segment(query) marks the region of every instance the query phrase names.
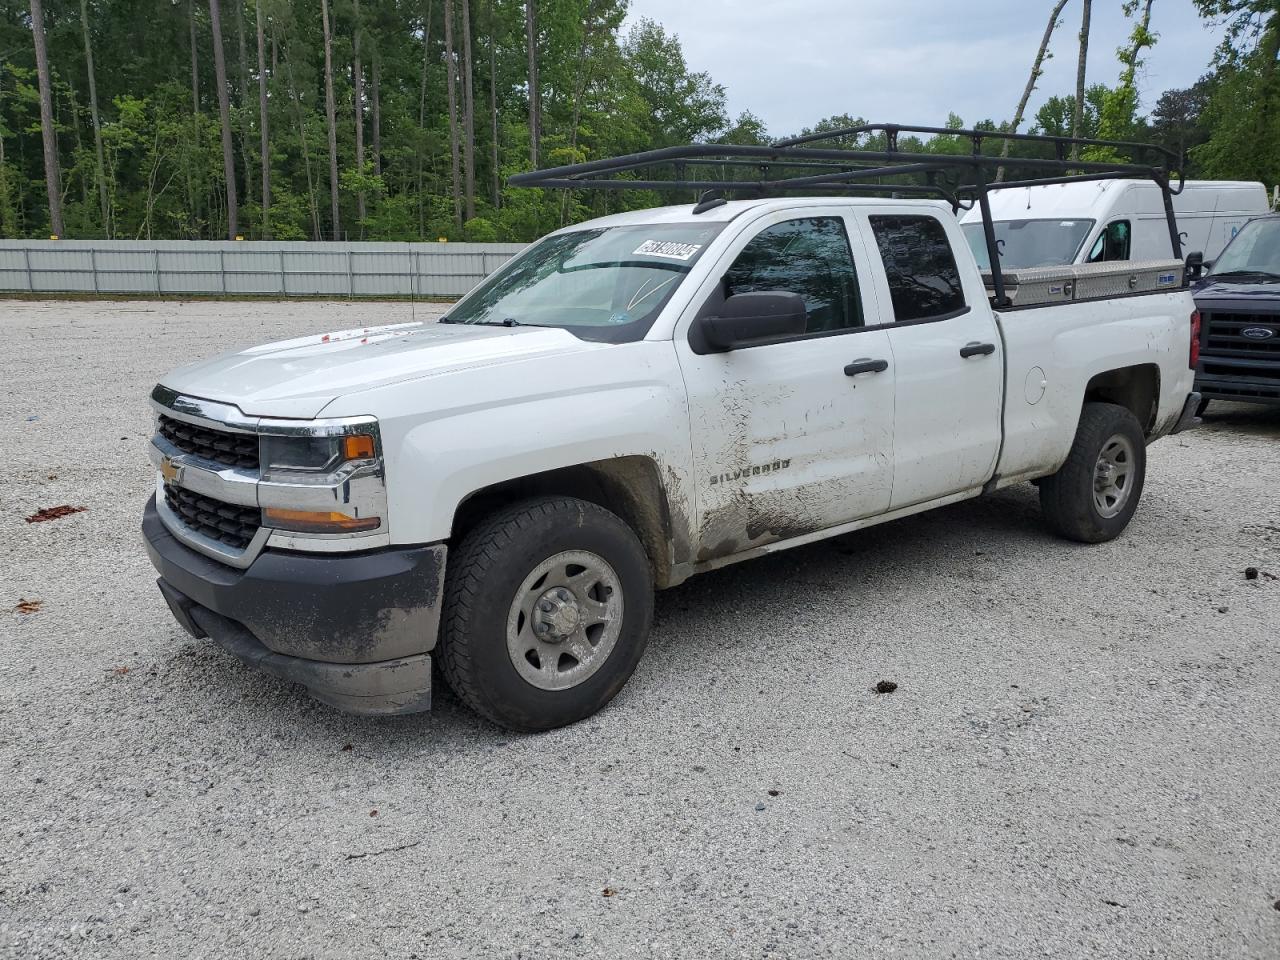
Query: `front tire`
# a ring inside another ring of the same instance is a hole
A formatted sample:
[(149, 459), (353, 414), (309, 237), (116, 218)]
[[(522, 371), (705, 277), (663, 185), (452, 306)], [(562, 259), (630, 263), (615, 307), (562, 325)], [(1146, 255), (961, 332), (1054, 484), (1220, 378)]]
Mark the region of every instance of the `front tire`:
[(1040, 486), (1040, 499), (1046, 523), (1055, 534), (1077, 542), (1098, 543), (1114, 539), (1126, 528), (1137, 507), (1145, 481), (1146, 443), (1140, 424), (1128, 408), (1108, 403), (1086, 403), (1083, 409), (1075, 439), (1067, 459), (1057, 473), (1044, 479)]
[(596, 504), (568, 497), (542, 497), (521, 502), (490, 516), (468, 534), (449, 559), (438, 657), (447, 683), (467, 706), (506, 728), (530, 732), (560, 727), (590, 716), (610, 701), (632, 675), (647, 642), (652, 617), (653, 587), (647, 556), (633, 531), (615, 515)]

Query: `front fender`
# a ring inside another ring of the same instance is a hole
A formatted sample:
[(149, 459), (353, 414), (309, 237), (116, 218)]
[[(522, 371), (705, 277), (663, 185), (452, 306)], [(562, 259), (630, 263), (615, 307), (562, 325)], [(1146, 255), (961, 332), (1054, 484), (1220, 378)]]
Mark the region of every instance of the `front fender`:
[(672, 525), (694, 515), (687, 397), (670, 342), (641, 342), (515, 364), (472, 369), (379, 390), (371, 406), (380, 421), (386, 458), (390, 539), (393, 544), (431, 543), (450, 538), (457, 508), (472, 493), (493, 485), (560, 468), (626, 456), (648, 456), (658, 467), (672, 510)]

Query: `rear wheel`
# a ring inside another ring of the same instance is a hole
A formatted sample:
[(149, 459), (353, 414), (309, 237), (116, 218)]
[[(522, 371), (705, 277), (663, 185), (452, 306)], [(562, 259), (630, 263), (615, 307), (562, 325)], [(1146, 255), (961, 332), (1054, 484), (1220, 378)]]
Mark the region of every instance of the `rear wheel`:
[(1088, 403), (1084, 407), (1073, 445), (1066, 461), (1056, 474), (1044, 479), (1040, 486), (1040, 500), (1047, 525), (1059, 536), (1080, 542), (1097, 543), (1113, 539), (1125, 529), (1137, 507), (1144, 486), (1146, 442), (1139, 422), (1127, 408), (1107, 403)]
[(505, 727), (526, 731), (543, 730), (575, 722), (599, 710), (621, 689), (636, 667), (648, 638), (654, 592), (647, 557), (635, 534), (618, 517), (593, 503), (566, 497), (545, 497), (529, 500), (493, 514), (468, 534), (450, 558), (446, 579), (445, 606), (438, 655), (448, 684), (469, 707)]
[(1195, 413), (1196, 417), (1202, 417), (1208, 408), (1211, 401), (1206, 397), (1199, 402)]

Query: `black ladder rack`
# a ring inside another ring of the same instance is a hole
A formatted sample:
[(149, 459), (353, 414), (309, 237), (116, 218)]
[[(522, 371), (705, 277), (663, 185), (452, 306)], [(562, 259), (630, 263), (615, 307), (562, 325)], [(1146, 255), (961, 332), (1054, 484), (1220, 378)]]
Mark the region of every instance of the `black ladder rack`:
[[(866, 124), (755, 146), (724, 144), (688, 144), (512, 175), (512, 186), (572, 189), (666, 190), (721, 191), (746, 197), (764, 197), (795, 193), (929, 196), (946, 200), (956, 211), (976, 203), (981, 210), (996, 306), (1008, 305), (989, 203), (990, 189), (1121, 179), (1147, 179), (1160, 186), (1174, 257), (1182, 259), (1182, 246), (1171, 199), (1184, 189), (1179, 156), (1155, 144), (891, 124)], [(970, 142), (971, 152), (954, 154), (909, 153), (899, 148), (899, 135), (953, 136)], [(984, 144), (1009, 140), (1051, 146), (1053, 158), (1001, 157), (983, 150)], [(883, 150), (843, 149), (821, 145), (826, 141), (882, 134)], [(1069, 157), (1073, 147), (1100, 150), (1117, 159), (1074, 160)], [(993, 173), (1004, 168), (1042, 174), (994, 184)]]

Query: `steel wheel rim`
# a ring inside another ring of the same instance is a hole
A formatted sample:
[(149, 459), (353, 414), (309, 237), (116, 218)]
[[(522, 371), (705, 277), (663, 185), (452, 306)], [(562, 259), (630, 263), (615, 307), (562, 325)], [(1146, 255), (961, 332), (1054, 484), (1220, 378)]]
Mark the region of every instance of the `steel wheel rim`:
[(1109, 438), (1102, 446), (1095, 468), (1093, 493), (1095, 508), (1102, 518), (1111, 518), (1122, 512), (1131, 497), (1136, 475), (1136, 451), (1129, 437), (1118, 434)]
[(601, 668), (615, 647), (622, 628), (623, 598), (620, 580), (610, 564), (594, 552), (576, 550), (559, 553), (543, 561), (525, 578), (512, 601), (507, 620), (507, 647), (512, 664), (523, 679), (538, 689), (553, 691), (569, 689), (586, 681)]

